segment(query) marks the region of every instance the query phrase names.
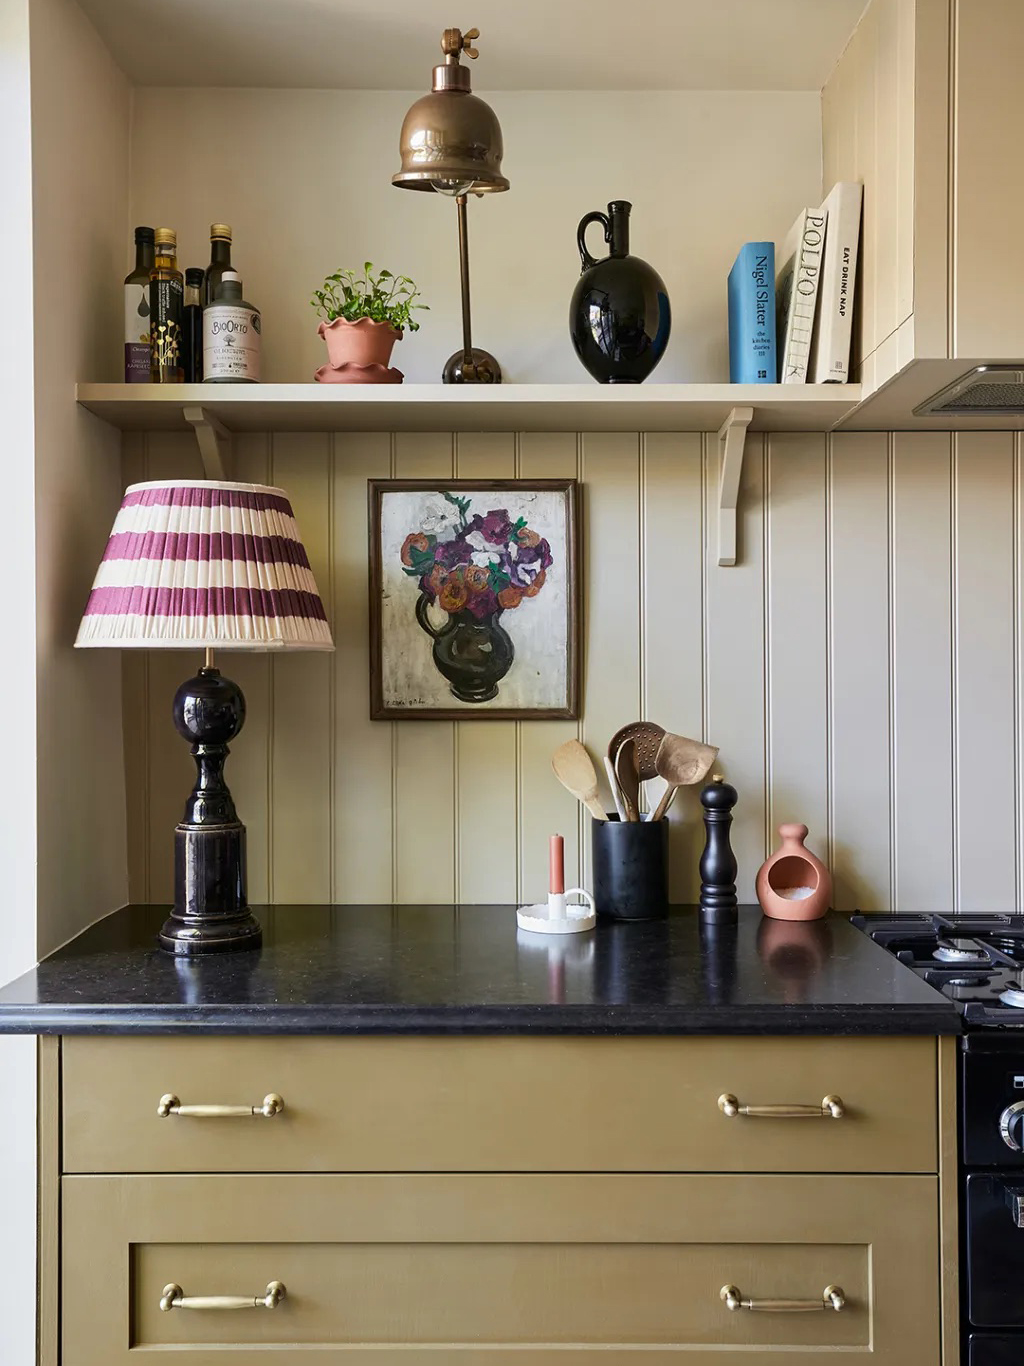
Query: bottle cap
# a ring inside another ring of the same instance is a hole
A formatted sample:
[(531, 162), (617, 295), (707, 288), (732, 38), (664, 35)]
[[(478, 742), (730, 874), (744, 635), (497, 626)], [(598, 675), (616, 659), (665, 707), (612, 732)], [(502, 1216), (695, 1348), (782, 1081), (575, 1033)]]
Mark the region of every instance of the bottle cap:
[(201, 268), (187, 268), (185, 272), (185, 284), (191, 287), (201, 287), (204, 281), (205, 275), (205, 270)]
[(176, 245), (176, 230), (159, 226), (155, 231), (155, 240), (157, 244)]
[(145, 226), (137, 226), (134, 231), (134, 239), (136, 244), (152, 243), (154, 240), (154, 228)]
[(222, 239), (230, 242), (232, 239), (232, 230), (230, 226), (225, 224), (212, 224), (210, 228), (210, 233), (211, 239)]
[(237, 272), (230, 270), (225, 270), (216, 285), (214, 302), (223, 301), (242, 302), (242, 284), (241, 279)]

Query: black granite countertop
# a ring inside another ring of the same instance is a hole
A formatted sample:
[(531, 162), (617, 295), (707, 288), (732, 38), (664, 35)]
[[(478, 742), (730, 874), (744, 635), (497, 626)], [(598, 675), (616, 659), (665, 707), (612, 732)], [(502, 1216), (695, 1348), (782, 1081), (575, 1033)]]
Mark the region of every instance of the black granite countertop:
[(742, 908), (735, 926), (703, 927), (694, 908), (678, 908), (664, 921), (600, 924), (594, 932), (564, 937), (530, 935), (517, 929), (514, 908), (506, 906), (282, 906), (255, 908), (264, 928), (263, 949), (187, 960), (172, 958), (154, 944), (167, 907), (128, 906), (103, 919), (0, 992), (0, 1033), (167, 1033), (694, 1034), (797, 1033), (834, 1034), (954, 1034), (961, 1028), (955, 1006), (837, 914), (807, 925), (767, 920), (756, 907)]

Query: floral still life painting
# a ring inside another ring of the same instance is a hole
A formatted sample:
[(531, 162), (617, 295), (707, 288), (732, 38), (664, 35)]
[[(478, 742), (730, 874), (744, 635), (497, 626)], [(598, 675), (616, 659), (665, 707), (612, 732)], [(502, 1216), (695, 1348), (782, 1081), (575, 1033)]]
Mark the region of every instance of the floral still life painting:
[(370, 481), (371, 589), (371, 715), (375, 718), (573, 718), (578, 714), (575, 481), (395, 481)]

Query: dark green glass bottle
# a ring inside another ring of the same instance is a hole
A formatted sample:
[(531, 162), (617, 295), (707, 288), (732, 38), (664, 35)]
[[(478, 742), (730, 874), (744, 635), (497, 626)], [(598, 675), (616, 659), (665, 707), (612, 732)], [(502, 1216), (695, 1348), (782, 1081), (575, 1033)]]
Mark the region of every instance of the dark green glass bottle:
[(232, 231), (230, 226), (225, 224), (213, 224), (210, 229), (211, 243), (211, 260), (206, 272), (203, 300), (204, 307), (215, 301), (220, 283), (224, 272), (232, 270), (231, 254)]

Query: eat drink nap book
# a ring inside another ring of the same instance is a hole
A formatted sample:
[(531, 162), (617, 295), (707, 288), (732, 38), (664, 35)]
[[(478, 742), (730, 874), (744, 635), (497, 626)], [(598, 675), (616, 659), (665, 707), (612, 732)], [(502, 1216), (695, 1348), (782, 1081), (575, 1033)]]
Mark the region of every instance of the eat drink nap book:
[(728, 276), (728, 311), (730, 383), (773, 383), (776, 379), (775, 251), (773, 242), (749, 242), (742, 247)]
[(827, 214), (827, 228), (819, 294), (817, 321), (815, 329), (809, 378), (813, 382), (849, 382), (856, 272), (858, 259), (863, 185), (858, 182), (839, 182), (832, 188), (820, 211)]
[(807, 379), (828, 213), (822, 209), (806, 208), (801, 212), (790, 231), (779, 259), (781, 263), (776, 277), (777, 321), (777, 344), (779, 352), (779, 381), (783, 383), (805, 383)]

